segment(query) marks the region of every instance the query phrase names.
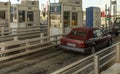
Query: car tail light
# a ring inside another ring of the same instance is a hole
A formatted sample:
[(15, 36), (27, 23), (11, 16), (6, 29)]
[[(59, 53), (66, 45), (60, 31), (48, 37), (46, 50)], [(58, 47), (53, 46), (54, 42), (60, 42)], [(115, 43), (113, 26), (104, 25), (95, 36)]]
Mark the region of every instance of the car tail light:
[(61, 39), (60, 42), (61, 45), (65, 44), (64, 43), (63, 39)]
[(85, 42), (84, 41), (80, 41), (79, 45), (77, 46), (80, 48), (85, 48), (86, 46), (85, 47)]

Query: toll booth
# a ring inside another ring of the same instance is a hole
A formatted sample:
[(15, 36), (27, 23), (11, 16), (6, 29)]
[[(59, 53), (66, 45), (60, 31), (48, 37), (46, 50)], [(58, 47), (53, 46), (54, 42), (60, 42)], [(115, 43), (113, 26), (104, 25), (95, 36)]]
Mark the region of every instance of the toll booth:
[(16, 27), (21, 28), (26, 27), (24, 28), (31, 27), (40, 26), (40, 17), (39, 4), (39, 0), (34, 0), (36, 1), (32, 0), (21, 0), (21, 3), (19, 4), (12, 5), (11, 9), (12, 7), (11, 15), (13, 19), (11, 21), (11, 27)]
[(10, 17), (10, 2), (0, 2), (0, 27), (9, 27)]
[(60, 0), (59, 3), (51, 3), (50, 6), (50, 17), (51, 15), (50, 20), (50, 35), (62, 34), (66, 34), (69, 33), (72, 28), (79, 27), (83, 26), (83, 15), (82, 4), (82, 0)]
[(90, 7), (86, 8), (86, 27), (94, 27), (99, 28), (101, 25), (101, 11), (99, 7)]

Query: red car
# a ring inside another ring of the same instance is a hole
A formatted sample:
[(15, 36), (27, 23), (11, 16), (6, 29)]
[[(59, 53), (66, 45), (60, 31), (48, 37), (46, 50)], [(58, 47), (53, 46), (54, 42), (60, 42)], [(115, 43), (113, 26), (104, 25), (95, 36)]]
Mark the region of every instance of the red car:
[(76, 51), (83, 53), (94, 53), (98, 50), (103, 48), (112, 44), (112, 36), (104, 33), (103, 31), (97, 28), (92, 28), (81, 27), (73, 29), (72, 30), (66, 37), (61, 38), (60, 45), (59, 47), (63, 49), (71, 50)]

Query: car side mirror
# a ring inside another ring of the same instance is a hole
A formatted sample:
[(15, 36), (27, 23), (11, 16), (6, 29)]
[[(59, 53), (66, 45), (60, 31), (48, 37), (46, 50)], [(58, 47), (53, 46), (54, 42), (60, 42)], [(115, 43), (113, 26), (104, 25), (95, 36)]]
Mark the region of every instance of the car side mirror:
[(109, 33), (104, 33), (104, 36), (107, 36), (108, 34)]
[(103, 31), (104, 36), (107, 36), (108, 34), (108, 32), (107, 31)]

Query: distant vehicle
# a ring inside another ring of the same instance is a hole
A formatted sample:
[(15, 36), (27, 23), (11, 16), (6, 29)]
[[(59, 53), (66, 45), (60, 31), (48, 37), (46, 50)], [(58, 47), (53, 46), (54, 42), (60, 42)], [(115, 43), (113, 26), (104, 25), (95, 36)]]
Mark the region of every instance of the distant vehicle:
[(120, 17), (117, 17), (115, 21), (114, 20), (113, 28), (113, 32), (117, 37), (120, 33)]
[(72, 31), (65, 37), (61, 38), (60, 46), (59, 47), (63, 49), (77, 51), (77, 52), (86, 53), (94, 53), (99, 50), (112, 44), (112, 36), (104, 33), (103, 31), (97, 28), (92, 28), (80, 27), (78, 28), (72, 29)]

